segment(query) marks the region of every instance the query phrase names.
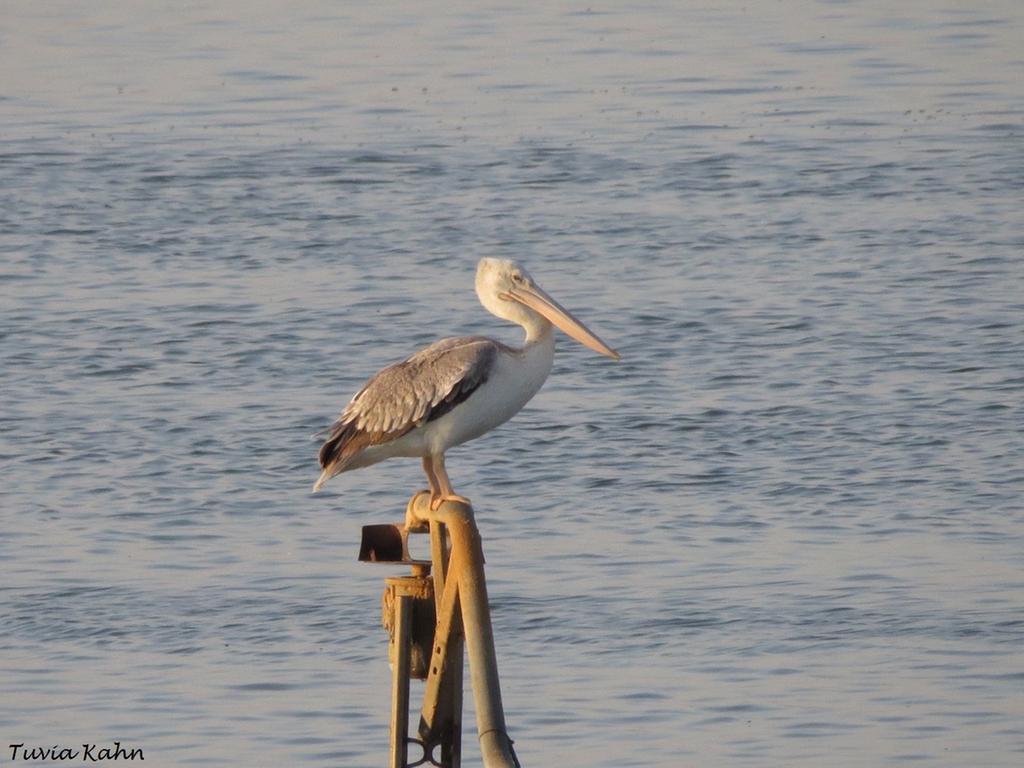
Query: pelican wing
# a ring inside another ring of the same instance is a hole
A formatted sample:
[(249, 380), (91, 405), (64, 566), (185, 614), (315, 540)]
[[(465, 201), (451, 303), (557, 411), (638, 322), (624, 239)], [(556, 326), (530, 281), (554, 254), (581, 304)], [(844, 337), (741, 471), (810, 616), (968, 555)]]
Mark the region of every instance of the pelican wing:
[(388, 366), (375, 375), (350, 401), (332, 427), (319, 455), (324, 472), (317, 486), (344, 469), (348, 461), (366, 447), (395, 440), (416, 427), (440, 417), (465, 400), (487, 380), (499, 349), (498, 343), (485, 337), (476, 336), (446, 339), (437, 342), (401, 362)]

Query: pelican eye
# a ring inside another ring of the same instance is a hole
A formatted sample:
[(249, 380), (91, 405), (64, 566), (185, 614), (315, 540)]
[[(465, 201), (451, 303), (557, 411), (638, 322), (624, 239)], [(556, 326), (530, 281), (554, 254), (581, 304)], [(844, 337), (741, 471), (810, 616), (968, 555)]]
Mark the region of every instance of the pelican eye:
[(511, 278), (512, 282), (518, 285), (524, 285), (526, 281), (521, 273), (512, 273)]

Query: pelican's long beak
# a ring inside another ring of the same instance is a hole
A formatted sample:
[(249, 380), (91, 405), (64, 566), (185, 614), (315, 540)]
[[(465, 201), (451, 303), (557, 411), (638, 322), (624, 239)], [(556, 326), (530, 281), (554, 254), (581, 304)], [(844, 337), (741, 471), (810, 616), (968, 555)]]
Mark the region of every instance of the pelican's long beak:
[(620, 360), (620, 355), (609, 347), (580, 321), (537, 285), (512, 287), (505, 295), (537, 312), (572, 338), (593, 350), (616, 360)]

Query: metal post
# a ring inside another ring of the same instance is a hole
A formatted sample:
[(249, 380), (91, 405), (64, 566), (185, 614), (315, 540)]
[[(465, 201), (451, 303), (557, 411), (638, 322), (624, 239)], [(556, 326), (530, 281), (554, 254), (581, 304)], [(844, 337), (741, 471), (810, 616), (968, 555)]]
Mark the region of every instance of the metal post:
[[(429, 493), (420, 492), (407, 505), (405, 525), (393, 524), (364, 526), (359, 558), (363, 562), (411, 565), (411, 576), (386, 578), (383, 621), (393, 641), (393, 664), (390, 768), (409, 768), (409, 744), (417, 744), (424, 755), (410, 764), (459, 768), (461, 761), (461, 725), (464, 651), (468, 652), (471, 679), (476, 707), (479, 739), (484, 768), (521, 768), (506, 730), (484, 572), (483, 548), (471, 505), (445, 500), (436, 511), (431, 510)], [(417, 739), (408, 736), (409, 682), (412, 676), (427, 680)], [(411, 532), (426, 533), (431, 532), (431, 561), (414, 559), (409, 553), (408, 538)]]
[[(463, 666), (464, 650), (461, 619), (451, 633), (444, 666), (447, 670), (445, 685), (439, 693), (439, 707), (445, 714), (445, 733), (442, 737), (441, 764), (447, 768), (461, 768), (461, 745)], [(436, 520), (430, 522), (431, 553), (434, 575), (434, 585), (438, 626), (444, 619), (442, 603), (450, 560), (450, 549), (447, 539), (447, 530), (444, 524)], [(426, 719), (421, 719), (421, 737), (429, 726)], [(424, 696), (426, 712), (430, 694)]]
[(429, 661), (419, 731), (421, 742), (425, 745), (441, 745), (441, 765), (447, 768), (460, 768), (461, 758), (462, 671), (463, 659), (462, 623), (459, 611), (459, 581), (454, 577), (437, 579), (438, 573), (458, 573), (458, 553), (446, 556), (447, 550), (440, 538), (444, 535), (444, 525), (432, 520), (433, 552), (437, 619), (433, 637), (433, 646)]
[(421, 494), (413, 499), (410, 505), (415, 516), (421, 519), (444, 522), (452, 538), (452, 561), (446, 581), (456, 580), (477, 716), (481, 752), (485, 768), (520, 768), (506, 730), (483, 565), (484, 561), (481, 541), (471, 506), (459, 502), (444, 501), (436, 511), (430, 511), (428, 497)]
[(406, 768), (407, 759), (409, 692), (411, 657), (411, 648), (410, 644), (412, 617), (412, 597), (402, 591), (403, 577), (386, 579), (387, 585), (395, 590), (395, 652), (393, 664), (391, 725), (391, 751), (390, 768)]

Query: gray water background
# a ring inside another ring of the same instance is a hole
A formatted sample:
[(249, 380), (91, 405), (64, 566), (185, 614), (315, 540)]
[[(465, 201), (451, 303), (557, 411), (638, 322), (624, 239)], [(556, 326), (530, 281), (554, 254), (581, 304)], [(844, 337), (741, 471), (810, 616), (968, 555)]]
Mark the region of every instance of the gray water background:
[[(523, 766), (1016, 766), (1024, 764), (1024, 215), (1024, 5), (1014, 2), (545, 3), (4, 3), (0, 20), (0, 764), (9, 762), (8, 743), (138, 745), (150, 766), (371, 766), (385, 763), (389, 676), (377, 603), (386, 569), (355, 563), (361, 525), (400, 519), (407, 497), (424, 483), (416, 460), (396, 460), (337, 479), (314, 497), (316, 433), (374, 370), (441, 336), (483, 332), (516, 343), (520, 333), (482, 310), (471, 291), (474, 265), (483, 254), (516, 258), (625, 356), (618, 365), (560, 337), (553, 377), (511, 424), (448, 456), (455, 487), (475, 500), (486, 549), (506, 712)], [(466, 700), (467, 765), (477, 758), (471, 701)]]

